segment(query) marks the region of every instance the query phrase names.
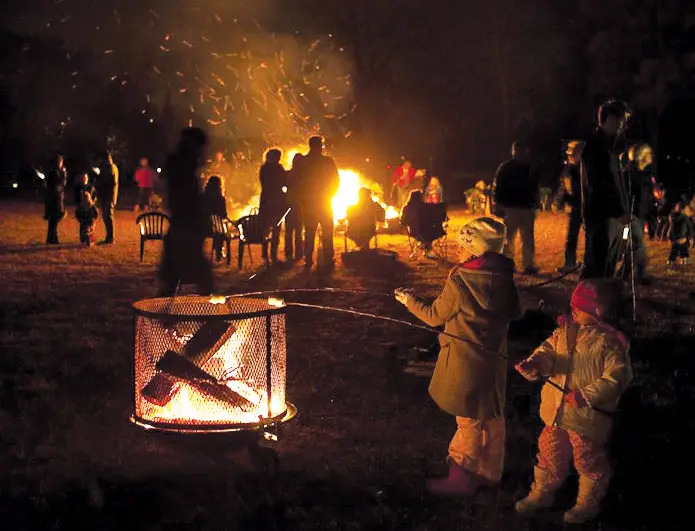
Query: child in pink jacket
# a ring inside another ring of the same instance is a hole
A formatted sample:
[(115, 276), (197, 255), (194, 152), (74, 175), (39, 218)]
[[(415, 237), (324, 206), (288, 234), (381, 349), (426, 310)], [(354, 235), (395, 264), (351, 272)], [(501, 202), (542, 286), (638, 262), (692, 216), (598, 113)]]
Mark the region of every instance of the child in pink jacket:
[(571, 301), (572, 317), (566, 319), (556, 331), (527, 359), (515, 367), (526, 379), (533, 380), (543, 377), (548, 379), (542, 390), (540, 412), (545, 427), (540, 436), (537, 460), (531, 492), (516, 504), (517, 512), (527, 516), (552, 505), (555, 493), (567, 478), (571, 458), (579, 475), (579, 489), (575, 506), (564, 514), (565, 523), (582, 523), (596, 516), (610, 480), (610, 470), (606, 449), (612, 425), (612, 416), (620, 397), (632, 378), (631, 366), (628, 354), (629, 342), (623, 334), (605, 323), (604, 318), (609, 306), (608, 284), (593, 280), (581, 282), (574, 291)]

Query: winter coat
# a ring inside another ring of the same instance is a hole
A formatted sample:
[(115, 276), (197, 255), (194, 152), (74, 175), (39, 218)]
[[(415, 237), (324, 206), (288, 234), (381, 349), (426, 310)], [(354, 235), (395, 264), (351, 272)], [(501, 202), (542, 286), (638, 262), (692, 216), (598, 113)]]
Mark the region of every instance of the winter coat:
[(207, 193), (203, 193), (203, 206), (206, 216), (215, 215), (225, 218), (227, 217), (227, 209), (226, 200), (223, 195), (214, 195)]
[(303, 155), (298, 155), (293, 161), (292, 169), (286, 174), (287, 184), (288, 189), (286, 194), (288, 205), (295, 209), (301, 209), (301, 200), (303, 176), (302, 164), (304, 157)]
[(268, 226), (276, 224), (286, 212), (287, 206), (286, 194), (283, 190), (287, 183), (287, 171), (278, 163), (266, 163), (261, 166), (259, 175), (261, 187), (261, 191), (259, 209), (259, 214)]
[(370, 199), (366, 201), (359, 202), (355, 205), (347, 208), (347, 237), (354, 239), (364, 237), (372, 237), (376, 232), (376, 223), (385, 221), (385, 212), (382, 206)]
[(151, 167), (147, 166), (148, 167), (140, 167), (135, 173), (134, 177), (140, 189), (141, 188), (152, 188), (155, 186), (157, 178), (157, 174)]
[(165, 169), (165, 174), (167, 182), (167, 206), (170, 216), (170, 232), (182, 230), (193, 231), (203, 238), (206, 233), (209, 223), (203, 205), (201, 183), (198, 174), (197, 161), (193, 159), (191, 155), (175, 152), (168, 158)]
[(626, 170), (625, 182), (629, 184), (629, 191), (634, 200), (633, 206), (631, 198), (631, 205), (634, 216), (643, 220), (648, 217), (650, 209), (650, 203), (653, 196), (653, 189), (652, 178), (654, 174), (652, 168), (648, 167), (642, 170), (635, 167)]
[(588, 222), (605, 220), (611, 218), (620, 218), (628, 214), (630, 210), (626, 191), (620, 172), (620, 164), (616, 153), (613, 148), (613, 139), (605, 134), (601, 129), (597, 129), (593, 135), (588, 139), (582, 153), (581, 170), (583, 211), (584, 219)]
[(412, 167), (406, 171), (402, 166), (398, 166), (394, 171), (392, 175), (392, 184), (397, 184), (399, 187), (404, 188), (410, 187), (414, 180), (416, 176), (416, 169)]
[(497, 253), (486, 253), (452, 269), (442, 292), (434, 302), (428, 303), (414, 297), (410, 298), (407, 305), (408, 310), (430, 326), (444, 326), (444, 332), (466, 339), (464, 341), (440, 334), (441, 348), (429, 389), (430, 394), (441, 409), (453, 415), (484, 420), (503, 416), (506, 386), (507, 364), (506, 357), (509, 322), (521, 317), (522, 309), (518, 292), (513, 279), (514, 265), (511, 260)]
[(309, 153), (302, 160), (303, 181), (302, 186), (303, 190), (302, 194), (303, 202), (303, 206), (306, 211), (315, 212), (330, 211), (331, 207), (331, 202), (338, 190), (340, 185), (340, 179), (336, 165), (333, 159), (327, 156)]
[(67, 174), (66, 170), (55, 167), (49, 171), (46, 180), (46, 187), (45, 206), (44, 219), (53, 221), (62, 219), (65, 214), (65, 208), (64, 204), (65, 198), (65, 188), (67, 184)]
[[(601, 411), (588, 407), (571, 407), (564, 402), (565, 395), (561, 391), (547, 383), (542, 388), (541, 396), (540, 415), (546, 426), (555, 426), (574, 431), (587, 438), (602, 443), (608, 439), (612, 424), (610, 413), (615, 411), (620, 397), (632, 379), (631, 365), (628, 353), (630, 343), (623, 334), (607, 325), (601, 324), (579, 327), (569, 319), (528, 358), (540, 362), (540, 372), (561, 388), (568, 390), (579, 390), (588, 403)], [(568, 334), (576, 334), (575, 346), (571, 354), (568, 348)]]
[(531, 209), (538, 208), (539, 200), (539, 186), (538, 179), (528, 163), (512, 159), (501, 164), (497, 170), (495, 177), (495, 203), (503, 207), (512, 208), (526, 208)]
[(98, 210), (96, 206), (96, 195), (94, 187), (90, 185), (84, 185), (79, 188), (79, 201), (75, 212), (75, 216), (79, 221), (88, 222), (95, 220), (98, 216)]
[(107, 163), (102, 166), (97, 182), (97, 193), (99, 201), (101, 205), (116, 205), (117, 201), (119, 186), (119, 173), (116, 165)]
[(671, 214), (671, 227), (669, 237), (671, 242), (681, 244), (688, 242), (692, 243), (695, 237), (695, 227), (692, 219), (680, 212), (675, 212)]

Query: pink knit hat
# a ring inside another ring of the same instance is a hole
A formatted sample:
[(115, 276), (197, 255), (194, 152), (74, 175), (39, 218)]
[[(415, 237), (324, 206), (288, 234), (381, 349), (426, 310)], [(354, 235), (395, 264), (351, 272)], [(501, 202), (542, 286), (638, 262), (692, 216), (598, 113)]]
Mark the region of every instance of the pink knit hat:
[(590, 281), (583, 281), (578, 284), (573, 293), (571, 299), (571, 307), (587, 313), (595, 317), (599, 317), (600, 312), (600, 308), (598, 292), (596, 284)]

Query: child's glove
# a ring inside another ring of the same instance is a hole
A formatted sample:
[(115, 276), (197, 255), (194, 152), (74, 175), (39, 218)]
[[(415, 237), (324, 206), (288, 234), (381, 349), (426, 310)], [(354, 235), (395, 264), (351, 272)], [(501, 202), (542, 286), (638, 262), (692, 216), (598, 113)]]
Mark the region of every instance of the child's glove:
[(525, 378), (531, 381), (538, 380), (541, 376), (539, 363), (535, 360), (531, 359), (526, 359), (515, 365), (515, 369)]
[(574, 408), (578, 408), (589, 407), (589, 405), (579, 390), (574, 390), (565, 395), (565, 401), (567, 405)]
[(400, 287), (394, 290), (394, 293), (396, 300), (404, 305), (407, 305), (409, 301), (412, 297), (412, 290), (410, 289)]

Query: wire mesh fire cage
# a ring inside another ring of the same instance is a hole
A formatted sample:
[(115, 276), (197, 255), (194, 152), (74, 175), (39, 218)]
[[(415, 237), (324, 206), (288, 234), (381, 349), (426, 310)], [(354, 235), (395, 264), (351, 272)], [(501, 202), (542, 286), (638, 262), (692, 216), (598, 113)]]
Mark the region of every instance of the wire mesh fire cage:
[(286, 378), (285, 307), (284, 302), (271, 299), (226, 298), (221, 304), (209, 297), (193, 296), (181, 296), (172, 298), (144, 299), (133, 304), (135, 315), (134, 410), (131, 421), (140, 427), (162, 433), (193, 435), (227, 435), (235, 433), (257, 434), (260, 439), (277, 440), (278, 427), (296, 416), (296, 407), (285, 400)]

